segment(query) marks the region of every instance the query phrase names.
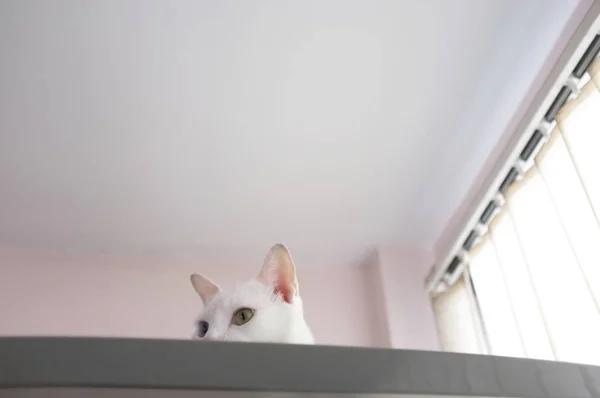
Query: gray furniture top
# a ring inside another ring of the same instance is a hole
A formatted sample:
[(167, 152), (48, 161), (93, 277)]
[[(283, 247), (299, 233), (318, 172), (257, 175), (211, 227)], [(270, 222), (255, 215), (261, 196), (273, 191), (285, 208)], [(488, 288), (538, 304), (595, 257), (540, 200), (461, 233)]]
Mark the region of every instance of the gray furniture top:
[[(433, 352), (340, 347), (228, 343), (206, 343), (190, 341), (133, 339), (71, 338), (0, 338), (0, 396), (33, 396), (30, 389), (67, 387), (81, 396), (80, 392), (91, 388), (120, 393), (111, 396), (139, 396), (134, 390), (179, 390), (185, 396), (193, 390), (195, 397), (204, 396), (200, 391), (212, 392), (212, 396), (264, 396), (269, 392), (282, 396), (329, 396), (336, 393), (346, 396), (437, 396), (441, 395), (479, 397), (559, 397), (563, 398), (600, 397), (600, 367), (563, 363), (510, 358)], [(66, 396), (63, 389), (58, 396)], [(176, 396), (169, 393), (160, 396)]]

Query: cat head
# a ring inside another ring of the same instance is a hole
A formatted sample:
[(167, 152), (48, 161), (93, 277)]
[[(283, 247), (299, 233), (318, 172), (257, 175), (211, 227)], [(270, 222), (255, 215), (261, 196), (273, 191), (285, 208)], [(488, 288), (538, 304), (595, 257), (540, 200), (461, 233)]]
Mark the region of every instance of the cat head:
[(303, 317), (302, 303), (299, 294), (299, 287), (293, 261), (287, 248), (281, 244), (276, 244), (269, 250), (258, 276), (246, 282), (240, 284), (230, 291), (224, 291), (214, 282), (205, 276), (197, 274), (191, 275), (191, 283), (205, 305), (197, 321), (197, 328), (194, 338), (204, 340), (213, 340), (259, 342), (311, 343), (312, 337)]

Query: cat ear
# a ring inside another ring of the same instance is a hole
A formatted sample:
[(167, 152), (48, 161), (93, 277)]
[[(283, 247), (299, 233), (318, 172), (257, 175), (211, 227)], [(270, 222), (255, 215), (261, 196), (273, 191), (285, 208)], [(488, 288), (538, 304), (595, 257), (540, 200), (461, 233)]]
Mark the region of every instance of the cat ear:
[(212, 297), (221, 291), (220, 287), (210, 279), (202, 275), (196, 274), (192, 274), (190, 277), (191, 282), (195, 290), (202, 300), (205, 305)]
[(288, 249), (282, 244), (275, 244), (269, 251), (266, 257), (258, 278), (262, 282), (273, 287), (275, 293), (280, 294), (286, 302), (291, 303), (294, 296), (299, 294), (299, 289), (294, 264)]

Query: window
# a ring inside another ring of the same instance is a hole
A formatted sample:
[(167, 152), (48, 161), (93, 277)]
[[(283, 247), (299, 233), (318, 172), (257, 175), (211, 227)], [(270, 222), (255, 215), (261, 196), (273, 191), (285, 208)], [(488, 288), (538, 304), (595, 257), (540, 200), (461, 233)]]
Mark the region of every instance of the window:
[[(600, 60), (596, 59), (588, 69), (588, 79), (577, 96), (565, 104), (558, 113), (546, 142), (525, 171), (503, 194), (504, 204), (476, 245), (468, 252), (465, 278), (433, 299), (442, 345), (445, 350), (565, 361), (600, 365)], [(479, 325), (487, 343), (477, 345), (474, 331)], [(476, 312), (460, 309), (469, 298), (476, 302)], [(465, 279), (473, 287), (470, 293)]]

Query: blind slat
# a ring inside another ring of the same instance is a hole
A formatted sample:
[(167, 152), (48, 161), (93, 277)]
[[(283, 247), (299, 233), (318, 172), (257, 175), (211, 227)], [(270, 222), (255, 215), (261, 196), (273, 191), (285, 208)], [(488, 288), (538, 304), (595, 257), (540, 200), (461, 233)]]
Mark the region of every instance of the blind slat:
[(433, 299), (433, 308), (435, 315), (441, 347), (445, 351), (476, 354), (481, 353), (476, 332), (476, 326), (474, 316), (471, 307), (468, 291), (465, 285), (464, 279), (461, 278), (454, 284), (450, 290)]
[(552, 346), (546, 328), (545, 320), (542, 315), (539, 300), (531, 279), (531, 275), (527, 266), (510, 213), (508, 210), (499, 215), (490, 229), (490, 234), (498, 256), (498, 260), (502, 271), (511, 302), (515, 303), (514, 308), (515, 317), (518, 325), (526, 356), (530, 358), (551, 360), (555, 358)]
[(493, 243), (486, 237), (473, 253), (471, 263), (470, 270), (479, 303), (491, 350), (491, 354), (495, 355), (520, 357), (524, 355), (524, 348), (515, 316), (512, 303), (509, 297)]

